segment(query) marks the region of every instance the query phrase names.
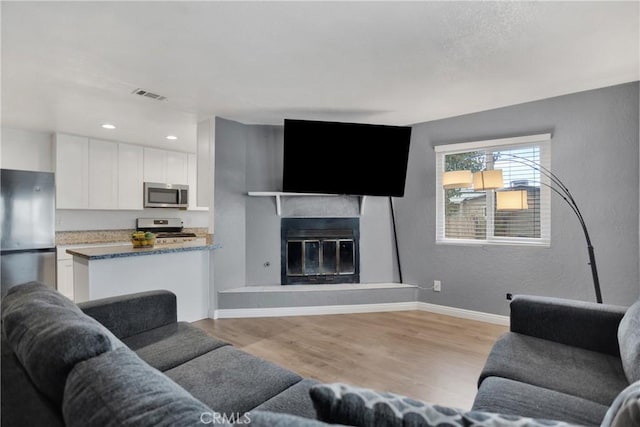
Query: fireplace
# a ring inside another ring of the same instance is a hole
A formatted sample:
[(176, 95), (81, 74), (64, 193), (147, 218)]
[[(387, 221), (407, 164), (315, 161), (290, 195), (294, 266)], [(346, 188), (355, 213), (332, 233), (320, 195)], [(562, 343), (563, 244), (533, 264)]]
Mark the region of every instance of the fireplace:
[(318, 284), (359, 283), (359, 218), (282, 218), (281, 223), (281, 280), (282, 285), (301, 284)]

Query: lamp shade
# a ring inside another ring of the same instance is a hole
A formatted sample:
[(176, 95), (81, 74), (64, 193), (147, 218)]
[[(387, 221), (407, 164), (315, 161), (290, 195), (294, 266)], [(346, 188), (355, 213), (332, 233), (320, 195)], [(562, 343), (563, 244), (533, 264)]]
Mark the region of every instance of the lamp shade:
[(470, 170), (459, 170), (455, 171), (448, 171), (443, 173), (442, 180), (442, 185), (444, 189), (469, 188), (472, 184), (472, 174)]
[(494, 170), (488, 170), (477, 172), (473, 174), (473, 186), (474, 190), (494, 190), (503, 187), (503, 183), (502, 170), (498, 169)]
[(528, 209), (528, 192), (525, 190), (513, 190), (511, 191), (502, 191), (496, 192), (496, 210), (523, 210)]

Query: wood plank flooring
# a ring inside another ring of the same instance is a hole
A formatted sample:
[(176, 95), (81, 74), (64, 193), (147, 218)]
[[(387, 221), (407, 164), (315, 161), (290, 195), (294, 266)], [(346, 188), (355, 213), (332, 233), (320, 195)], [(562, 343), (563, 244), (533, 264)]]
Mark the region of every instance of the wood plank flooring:
[(310, 377), (326, 383), (341, 382), (381, 390), (389, 391), (434, 403), (466, 409), (471, 407), (476, 391), (477, 379), (491, 347), (499, 335), (507, 331), (508, 327), (419, 311), (395, 312), (294, 317), (202, 320), (193, 323), (208, 333), (231, 343), (238, 348), (292, 370), (304, 377)]

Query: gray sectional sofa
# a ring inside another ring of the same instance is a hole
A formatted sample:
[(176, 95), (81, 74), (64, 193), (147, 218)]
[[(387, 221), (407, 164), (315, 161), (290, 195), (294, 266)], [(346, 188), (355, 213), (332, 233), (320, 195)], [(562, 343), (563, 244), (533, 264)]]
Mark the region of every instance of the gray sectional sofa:
[(241, 351), (187, 323), (176, 321), (176, 296), (164, 290), (88, 302), (78, 306), (46, 286), (34, 282), (12, 288), (2, 301), (2, 333), (1, 412), (2, 426), (146, 426), (247, 425), (254, 427), (321, 427), (330, 425), (421, 427), (434, 426), (487, 427), (600, 425), (611, 427), (640, 426), (640, 301), (625, 312), (625, 308), (531, 297), (516, 297), (512, 304), (512, 329), (495, 344), (482, 374), (478, 394), (472, 411), (442, 407), (386, 392), (379, 392), (342, 384), (321, 384)]
[[(600, 426), (614, 400), (627, 388), (640, 390), (640, 300), (629, 308), (616, 306), (544, 297), (516, 296), (511, 303), (510, 330), (497, 341), (490, 353), (479, 380), (479, 389), (472, 409), (531, 417), (541, 417), (562, 420), (586, 426)], [(640, 413), (637, 413), (636, 423), (628, 426), (640, 426)], [(609, 419), (602, 425), (609, 425), (613, 420)]]
[[(1, 414), (3, 426), (101, 425), (100, 421), (88, 422), (97, 407), (104, 408), (104, 402), (87, 400), (92, 393), (99, 395), (101, 400), (117, 402), (119, 392), (122, 405), (113, 405), (113, 412), (117, 414), (133, 400), (144, 400), (144, 395), (164, 388), (169, 397), (174, 394), (182, 397), (191, 415), (204, 413), (205, 421), (212, 421), (212, 407), (219, 414), (227, 414), (230, 421), (248, 411), (261, 410), (280, 412), (314, 418), (315, 414), (308, 390), (316, 382), (241, 351), (187, 323), (176, 321), (176, 296), (168, 291), (156, 291), (89, 302), (77, 306), (56, 292), (36, 282), (13, 288), (2, 302), (2, 317)], [(185, 418), (185, 412), (175, 405), (164, 406), (184, 418), (170, 422), (167, 414), (162, 415), (162, 423), (151, 416), (147, 425), (198, 425), (199, 419)], [(173, 387), (151, 368), (155, 368), (181, 387)], [(143, 408), (136, 407), (140, 414), (152, 412), (142, 401)], [(124, 374), (124, 384), (110, 383)], [(140, 377), (132, 385), (130, 378)], [(132, 386), (142, 387), (134, 392)]]

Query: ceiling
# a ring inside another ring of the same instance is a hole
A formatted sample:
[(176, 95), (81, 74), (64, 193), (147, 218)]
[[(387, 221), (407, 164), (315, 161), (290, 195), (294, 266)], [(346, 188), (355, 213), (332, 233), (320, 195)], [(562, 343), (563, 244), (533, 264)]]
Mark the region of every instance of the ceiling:
[[(57, 131), (189, 151), (195, 151), (196, 123), (213, 115), (252, 124), (282, 124), (284, 118), (295, 118), (406, 125), (632, 81), (639, 80), (639, 2), (165, 2), (1, 2), (2, 69), (2, 126), (50, 132)], [(167, 97), (163, 102), (130, 94), (138, 87)], [(107, 121), (118, 128), (109, 131), (99, 127)], [(168, 134), (178, 135), (178, 141), (166, 141)]]

